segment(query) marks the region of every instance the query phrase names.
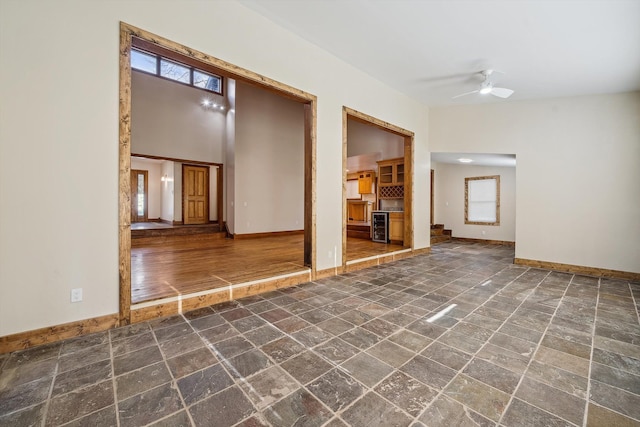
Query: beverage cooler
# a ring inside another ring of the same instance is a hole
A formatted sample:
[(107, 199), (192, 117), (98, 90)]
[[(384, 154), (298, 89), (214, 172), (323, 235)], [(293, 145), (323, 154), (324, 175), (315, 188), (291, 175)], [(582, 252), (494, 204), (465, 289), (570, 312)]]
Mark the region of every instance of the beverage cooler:
[(376, 242), (387, 243), (389, 242), (389, 235), (388, 231), (389, 227), (389, 212), (377, 211), (373, 211), (372, 216), (372, 241)]

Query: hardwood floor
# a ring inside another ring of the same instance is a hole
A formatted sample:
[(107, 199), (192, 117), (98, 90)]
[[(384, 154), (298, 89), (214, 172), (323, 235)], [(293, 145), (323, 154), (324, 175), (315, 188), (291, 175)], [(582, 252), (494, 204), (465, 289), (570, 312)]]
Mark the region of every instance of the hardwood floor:
[[(303, 262), (303, 234), (249, 239), (222, 239), (209, 235), (183, 236), (167, 236), (132, 240), (131, 261), (132, 304), (163, 298), (177, 296), (287, 274), (308, 271)], [(347, 238), (347, 260), (349, 261), (404, 249), (398, 245), (375, 243), (369, 240)]]
[(405, 249), (402, 245), (378, 243), (370, 240), (355, 238), (351, 238), (347, 237), (347, 261), (352, 261), (358, 259), (367, 258), (373, 256)]

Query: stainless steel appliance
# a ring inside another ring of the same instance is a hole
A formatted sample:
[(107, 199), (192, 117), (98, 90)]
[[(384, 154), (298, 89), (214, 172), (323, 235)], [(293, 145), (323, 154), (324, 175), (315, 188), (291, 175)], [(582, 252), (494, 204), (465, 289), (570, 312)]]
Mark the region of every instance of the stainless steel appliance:
[(389, 212), (383, 211), (373, 211), (372, 216), (372, 241), (377, 242), (385, 243), (389, 243), (389, 235), (388, 231), (389, 221)]

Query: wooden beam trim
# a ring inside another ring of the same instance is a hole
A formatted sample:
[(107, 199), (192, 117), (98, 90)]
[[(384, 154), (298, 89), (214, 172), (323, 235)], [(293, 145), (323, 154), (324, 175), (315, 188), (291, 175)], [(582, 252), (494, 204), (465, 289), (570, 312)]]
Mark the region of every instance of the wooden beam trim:
[(131, 205), (130, 178), (131, 156), (131, 75), (130, 60), (131, 38), (129, 32), (122, 24), (120, 29), (119, 62), (119, 174), (119, 288), (119, 325), (130, 324), (131, 288)]
[(138, 38), (144, 41), (150, 42), (160, 47), (194, 59), (221, 70), (222, 74), (227, 74), (233, 78), (256, 83), (262, 86), (274, 88), (278, 91), (295, 98), (299, 101), (304, 103), (316, 100), (316, 96), (243, 68), (172, 41), (129, 24), (121, 22), (121, 29), (129, 35), (129, 38), (134, 37)]
[(197, 165), (215, 166), (222, 167), (223, 165), (222, 163), (218, 163), (202, 161), (183, 159), (175, 158), (160, 156), (143, 154), (135, 153), (131, 153), (131, 157), (139, 157), (152, 159), (159, 160), (164, 160), (177, 162), (182, 163)]
[(407, 130), (369, 115), (343, 105), (343, 109), (347, 114), (351, 118), (362, 123), (367, 124), (371, 124), (376, 126), (383, 130), (392, 132), (401, 136), (405, 137), (407, 136), (412, 137), (415, 135), (414, 132)]
[(635, 282), (640, 282), (640, 273), (615, 270), (584, 266), (551, 262), (518, 258), (514, 258), (514, 264), (537, 268), (541, 268), (546, 269), (588, 276), (617, 279), (627, 280)]
[(44, 344), (52, 343), (63, 340), (110, 329), (118, 326), (119, 320), (118, 312), (113, 314), (57, 325), (0, 337), (0, 354), (16, 351)]

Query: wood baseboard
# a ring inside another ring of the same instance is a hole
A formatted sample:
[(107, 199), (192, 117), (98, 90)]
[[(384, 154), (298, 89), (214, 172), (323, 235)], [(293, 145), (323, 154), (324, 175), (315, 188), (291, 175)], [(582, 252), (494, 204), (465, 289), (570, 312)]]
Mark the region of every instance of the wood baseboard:
[(452, 236), (453, 241), (454, 240), (472, 243), (479, 243), (495, 245), (501, 245), (511, 247), (515, 247), (515, 242), (496, 240), (475, 239), (473, 238), (465, 238)]
[[(389, 254), (380, 257), (349, 265), (346, 269), (341, 266), (317, 271), (313, 274), (309, 272), (244, 284), (201, 295), (185, 298), (175, 301), (160, 302), (156, 304), (141, 304), (140, 308), (131, 307), (131, 323), (138, 323), (232, 300), (301, 284), (312, 280), (335, 276), (343, 273), (419, 255), (431, 253), (431, 248), (427, 247), (410, 251)], [(113, 314), (102, 316), (0, 337), (0, 354), (6, 353), (106, 330), (119, 326), (118, 313)]]
[(632, 281), (636, 282), (640, 282), (640, 273), (629, 272), (576, 265), (558, 263), (543, 261), (518, 258), (514, 258), (514, 264), (531, 267), (547, 269), (582, 275), (606, 278), (620, 279)]
[(116, 313), (112, 314), (44, 328), (28, 331), (0, 337), (0, 354), (6, 353), (31, 347), (44, 344), (51, 343), (92, 333), (99, 332), (118, 326), (120, 316)]
[(233, 237), (235, 239), (250, 239), (271, 237), (293, 235), (299, 235), (304, 234), (304, 230), (293, 230), (289, 231), (267, 232), (258, 233), (234, 234)]
[(430, 254), (431, 252), (431, 247), (424, 247), (426, 248), (415, 249), (412, 251), (412, 255), (417, 255)]
[(342, 266), (338, 266), (338, 267), (321, 270), (317, 270), (315, 273), (314, 280), (319, 280), (324, 278), (331, 277), (344, 273), (345, 271)]

